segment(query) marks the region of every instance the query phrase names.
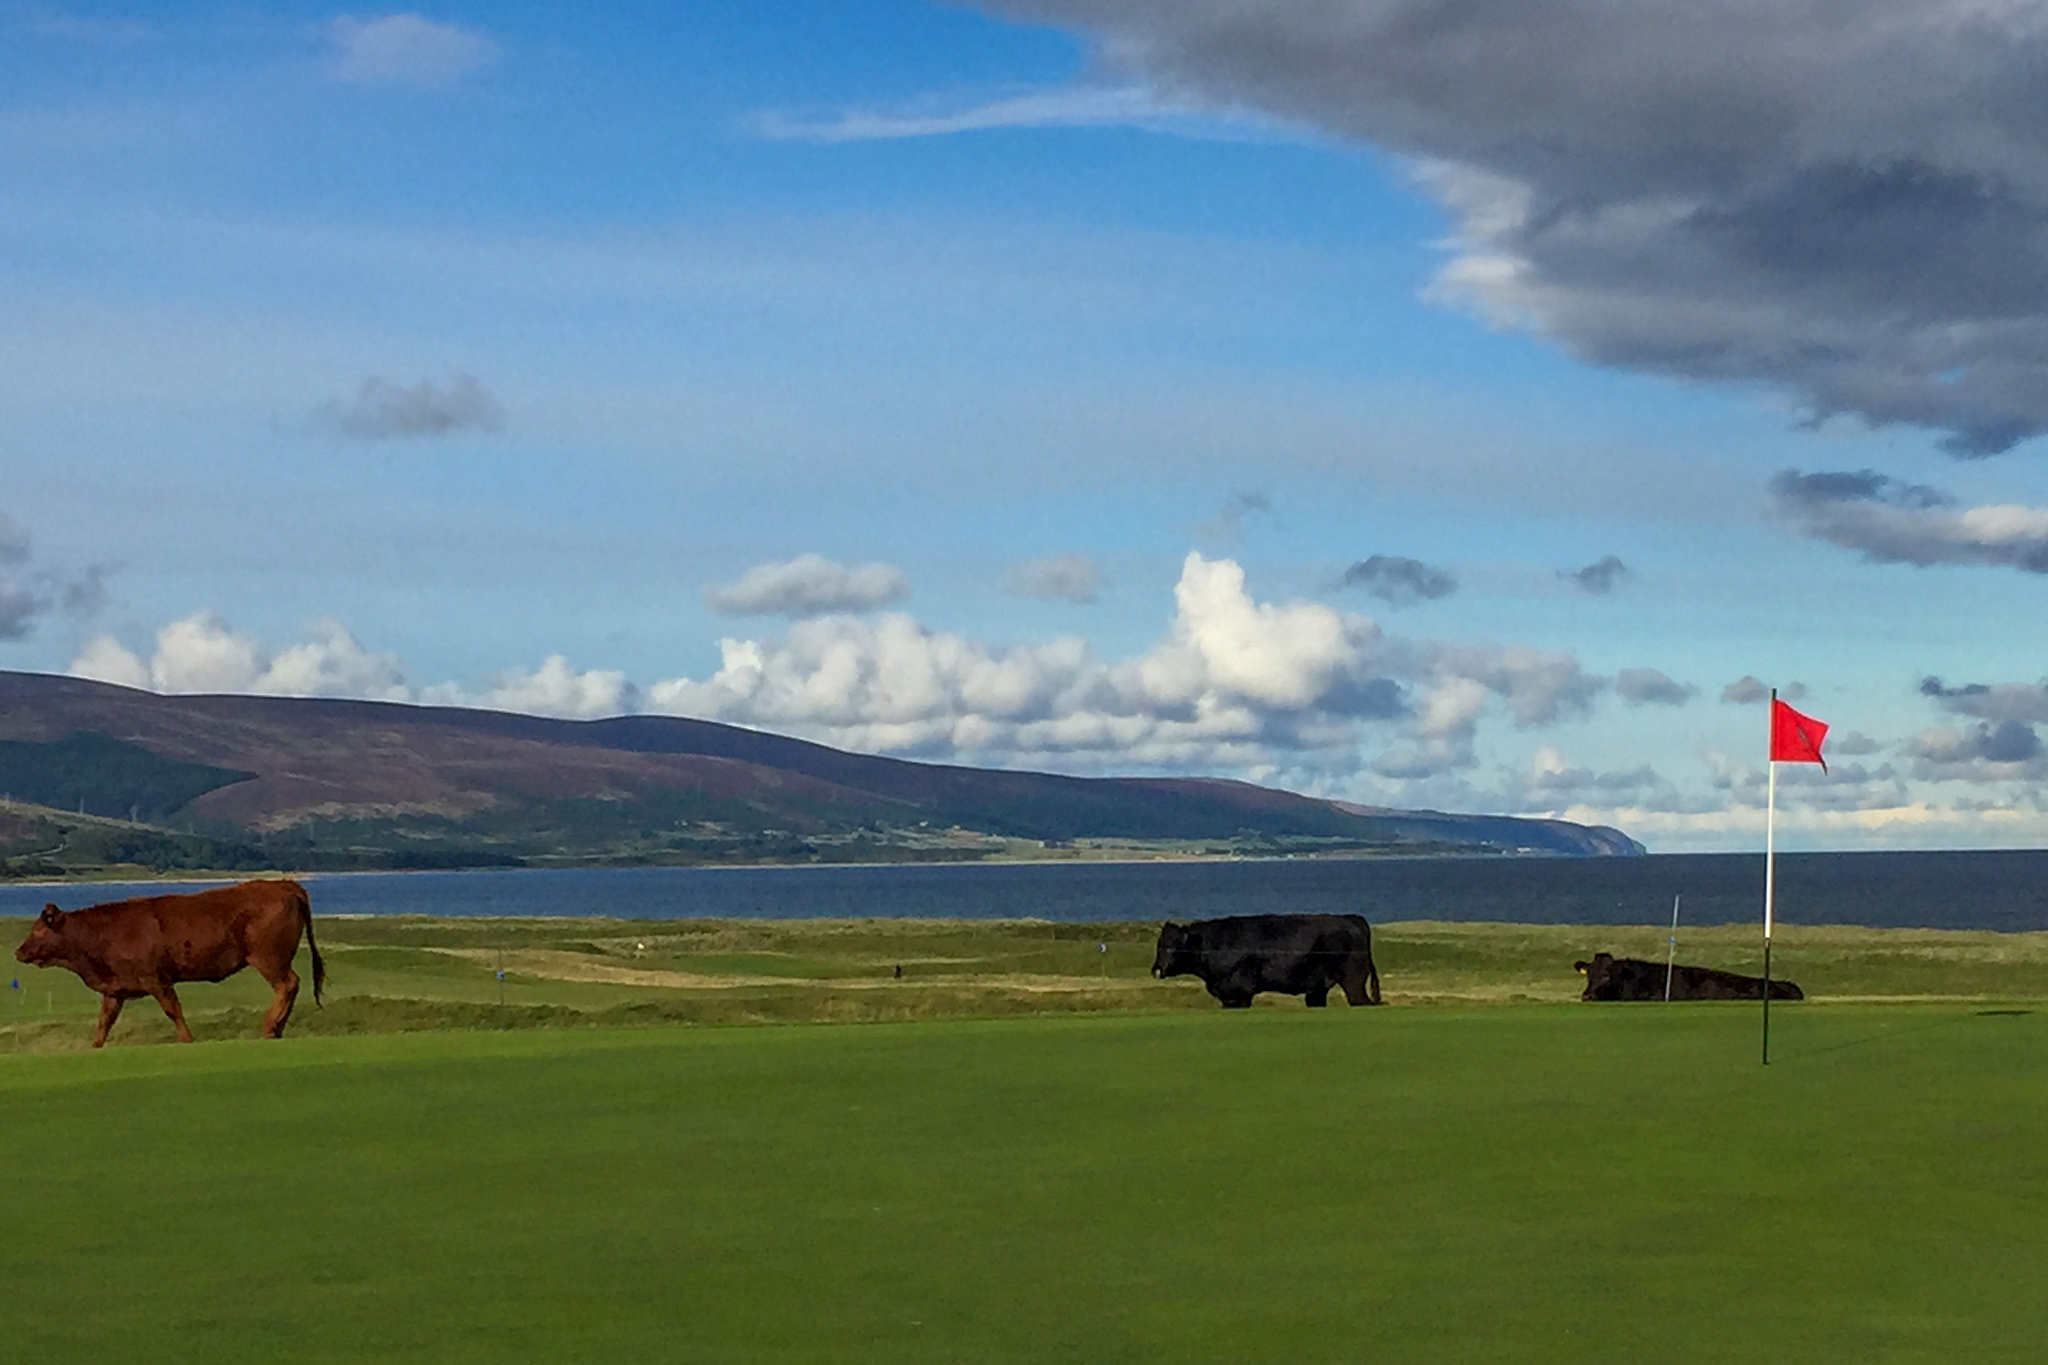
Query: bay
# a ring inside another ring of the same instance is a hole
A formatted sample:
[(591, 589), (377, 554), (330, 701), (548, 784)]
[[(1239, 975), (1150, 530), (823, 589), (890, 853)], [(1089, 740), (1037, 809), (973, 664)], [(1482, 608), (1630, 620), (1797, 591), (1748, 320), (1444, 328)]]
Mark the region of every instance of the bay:
[[(730, 868), (625, 868), (326, 874), (304, 875), (318, 915), (607, 916), (634, 918), (1032, 918), (1066, 922), (1184, 919), (1271, 912), (1359, 912), (1372, 921), (1431, 920), (1604, 925), (1668, 925), (1675, 895), (1687, 925), (1760, 922), (1764, 866), (1760, 853), (1627, 858), (1297, 859), (1148, 863), (969, 864)], [(1789, 854), (1780, 856), (1777, 911), (1781, 923), (2048, 931), (2048, 850)], [(0, 917), (31, 916), (50, 900), (67, 909), (111, 899), (222, 883), (0, 884)]]

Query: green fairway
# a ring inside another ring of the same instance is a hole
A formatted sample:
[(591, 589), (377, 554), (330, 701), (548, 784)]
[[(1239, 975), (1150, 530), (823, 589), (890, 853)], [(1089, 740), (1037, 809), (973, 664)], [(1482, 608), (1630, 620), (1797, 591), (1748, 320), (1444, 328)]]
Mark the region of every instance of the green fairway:
[(1781, 1011), (1772, 1067), (1758, 1066), (1753, 1007), (1448, 1006), (1427, 1009), (1219, 1012), (826, 1026), (454, 1032), (1, 1057), (1, 1347), (12, 1360), (800, 1361), (1615, 1360), (2033, 1361), (2041, 1356), (2037, 1288), (2048, 1268), (2048, 1015), (2020, 1007), (1846, 1005)]

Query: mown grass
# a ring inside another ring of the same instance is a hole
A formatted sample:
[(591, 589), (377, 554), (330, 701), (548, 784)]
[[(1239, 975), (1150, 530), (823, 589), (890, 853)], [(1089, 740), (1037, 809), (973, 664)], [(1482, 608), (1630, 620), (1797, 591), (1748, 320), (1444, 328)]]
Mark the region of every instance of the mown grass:
[(2021, 1362), (2039, 1359), (2038, 1285), (2048, 1266), (2048, 1011), (1952, 1004), (1788, 1008), (1774, 1066), (1756, 1065), (1754, 1009), (1445, 1004), (1435, 1008), (932, 1020), (871, 1027), (561, 1029), (247, 1042), (0, 1058), (1, 1337), (9, 1359), (211, 1361), (1208, 1361), (1212, 1360)]
[[(679, 1023), (870, 1022), (1044, 1013), (1148, 1013), (1216, 1008), (1194, 979), (1155, 982), (1149, 975), (1157, 924), (899, 920), (607, 920), (380, 917), (317, 921), (331, 976), (325, 1009), (315, 1009), (307, 989), (290, 1028), (294, 1035)], [(1800, 982), (1815, 1006), (1867, 1001), (2006, 1001), (2048, 997), (2048, 934), (1793, 926), (1781, 930), (1774, 952), (1774, 973)], [(1571, 964), (1600, 950), (1661, 960), (1666, 938), (1661, 930), (1402, 921), (1375, 929), (1376, 954), (1389, 1004), (1570, 1003), (1582, 985)], [(23, 969), (0, 1014), (0, 1052), (83, 1048), (98, 999), (67, 972)], [(188, 1018), (200, 1038), (253, 1037), (270, 992), (247, 971), (225, 983), (181, 987)], [(1680, 959), (1747, 972), (1761, 969), (1760, 942), (1750, 926), (1687, 930)], [(131, 1003), (115, 1032), (116, 1044), (166, 1041), (170, 1026), (147, 1000)], [(0, 920), (0, 941), (14, 942), (28, 925)], [(1298, 1011), (1299, 999), (1268, 996), (1259, 1007)]]

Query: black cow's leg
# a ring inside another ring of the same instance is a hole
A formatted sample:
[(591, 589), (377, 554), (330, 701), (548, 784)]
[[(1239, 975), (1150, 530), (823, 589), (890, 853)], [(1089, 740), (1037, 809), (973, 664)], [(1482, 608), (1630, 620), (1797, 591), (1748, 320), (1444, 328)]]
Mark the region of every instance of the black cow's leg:
[(167, 983), (150, 993), (173, 1023), (178, 1041), (185, 1043), (193, 1042), (194, 1038), (183, 1016), (181, 1005), (173, 987)]
[(1326, 985), (1309, 990), (1305, 994), (1305, 1001), (1307, 1006), (1311, 1008), (1321, 1008), (1327, 1006), (1329, 987)]
[(103, 1047), (122, 1009), (123, 1001), (120, 997), (112, 995), (103, 995), (96, 1029), (91, 1046), (95, 1048)]

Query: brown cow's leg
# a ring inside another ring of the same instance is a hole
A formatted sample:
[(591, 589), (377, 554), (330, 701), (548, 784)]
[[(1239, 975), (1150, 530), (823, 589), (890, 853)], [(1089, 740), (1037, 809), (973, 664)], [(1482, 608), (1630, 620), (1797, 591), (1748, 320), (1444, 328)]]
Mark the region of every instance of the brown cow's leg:
[(180, 1003), (173, 987), (167, 984), (151, 992), (153, 997), (173, 1023), (178, 1041), (185, 1043), (193, 1042), (194, 1038), (185, 1021)]
[(273, 1003), (265, 1015), (262, 1024), (261, 1037), (273, 1039), (282, 1037), (285, 1026), (292, 1012), (300, 984), (300, 977), (288, 968), (283, 977), (274, 982), (276, 993)]
[(103, 995), (99, 1013), (97, 1028), (90, 1046), (96, 1048), (104, 1047), (110, 1032), (122, 1009), (123, 1000), (119, 997), (112, 995)]

